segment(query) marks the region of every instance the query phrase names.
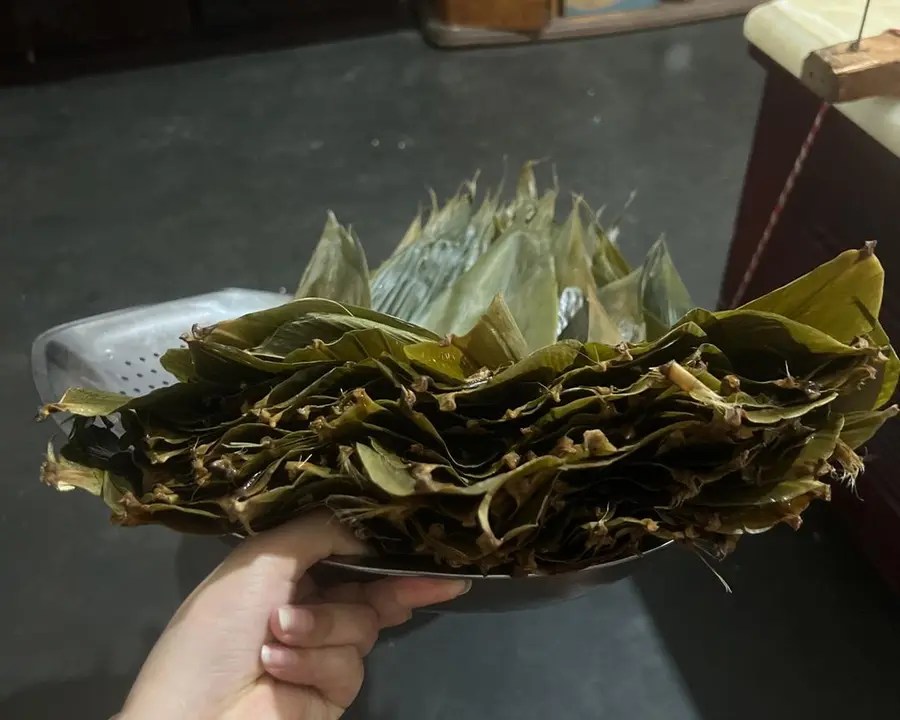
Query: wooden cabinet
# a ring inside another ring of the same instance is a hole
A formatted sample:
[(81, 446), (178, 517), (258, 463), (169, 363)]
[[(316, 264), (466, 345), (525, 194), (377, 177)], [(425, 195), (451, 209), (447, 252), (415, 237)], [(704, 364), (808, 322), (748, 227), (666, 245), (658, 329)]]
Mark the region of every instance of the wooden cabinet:
[(548, 25), (558, 12), (557, 2), (553, 0), (435, 0), (434, 7), (435, 17), (445, 24), (454, 26), (523, 32), (539, 30)]

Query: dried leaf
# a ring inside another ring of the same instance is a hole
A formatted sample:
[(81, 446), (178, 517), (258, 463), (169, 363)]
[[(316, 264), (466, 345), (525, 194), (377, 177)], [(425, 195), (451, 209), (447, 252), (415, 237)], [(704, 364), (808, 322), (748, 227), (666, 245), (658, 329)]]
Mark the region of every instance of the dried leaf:
[(641, 272), (640, 288), (647, 339), (653, 340), (663, 335), (694, 307), (689, 295), (674, 265), (663, 237), (660, 237), (650, 249)]
[(581, 212), (577, 200), (568, 218), (559, 231), (553, 243), (553, 253), (558, 295), (561, 299), (567, 288), (578, 288), (583, 296), (587, 322), (587, 330), (583, 336), (576, 338), (583, 341), (604, 343), (614, 345), (622, 342), (623, 338), (604, 306), (598, 299), (584, 240), (584, 229), (581, 222)]
[(640, 269), (625, 276), (607, 283), (598, 292), (598, 300), (604, 306), (615, 323), (620, 334), (625, 341), (631, 343), (639, 343), (647, 340), (647, 333), (644, 316), (641, 288), (643, 273)]
[(502, 296), (531, 350), (551, 344), (556, 338), (556, 282), (552, 257), (545, 250), (544, 240), (526, 229), (515, 227), (504, 237), (497, 240), (475, 265), (437, 299), (422, 322), (423, 326), (441, 335), (464, 335), (472, 329), (497, 295)]
[(296, 299), (312, 297), (324, 298), (360, 307), (369, 307), (371, 303), (369, 283), (369, 272), (365, 253), (359, 240), (350, 228), (345, 228), (340, 225), (333, 213), (329, 212), (324, 231), (308, 265), (304, 272), (295, 295)]
[[(193, 332), (162, 360), (181, 382), (137, 398), (74, 389), (41, 413), (71, 412), (71, 436), (59, 456), (49, 450), (41, 478), (59, 490), (81, 488), (102, 498), (118, 525), (161, 524), (181, 532), (252, 534), (326, 507), (395, 563), (432, 572), (437, 564), (489, 573), (567, 572), (625, 557), (670, 538), (721, 556), (741, 537), (785, 523), (797, 528), (810, 501), (828, 498), (829, 480), (852, 486), (864, 467), (856, 450), (899, 410), (882, 407), (896, 386), (900, 365), (877, 318), (883, 280), (878, 262), (863, 254), (848, 256), (745, 308), (720, 313), (686, 309), (690, 302), (663, 243), (656, 243), (643, 268), (633, 274), (594, 222), (585, 231), (580, 204), (560, 229), (553, 222), (557, 189), (540, 194), (530, 163), (522, 172), (515, 200), (501, 208), (490, 197), (471, 215), (474, 182), (441, 209), (436, 204), (424, 228), (415, 221), (390, 260), (376, 274), (378, 302), (396, 303), (406, 318), (426, 317), (431, 330), (385, 313), (331, 299), (305, 298)], [(333, 222), (302, 284), (359, 294), (360, 265), (334, 260), (344, 248), (359, 255), (358, 242)], [(560, 303), (577, 298), (564, 313), (566, 339), (554, 343)], [(330, 270), (351, 273), (356, 287), (343, 287)], [(409, 274), (423, 257), (425, 273), (414, 281)], [(628, 344), (604, 314), (610, 309)], [(843, 294), (835, 316), (833, 291)]]

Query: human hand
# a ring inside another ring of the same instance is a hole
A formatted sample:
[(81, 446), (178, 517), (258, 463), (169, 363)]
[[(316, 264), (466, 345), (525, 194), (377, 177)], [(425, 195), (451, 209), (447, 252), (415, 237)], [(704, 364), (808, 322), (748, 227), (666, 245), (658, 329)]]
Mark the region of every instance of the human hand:
[(449, 600), (469, 589), (464, 581), (443, 581), (409, 578), (391, 578), (362, 585), (348, 584), (329, 589), (318, 589), (306, 572), (317, 562), (330, 556), (360, 554), (364, 548), (328, 514), (301, 519), (246, 540), (187, 598), (159, 639), (143, 667), (120, 716), (121, 720), (332, 720), (340, 717), (358, 694), (363, 680), (363, 658), (370, 652), (381, 629), (402, 624), (410, 618), (413, 609)]

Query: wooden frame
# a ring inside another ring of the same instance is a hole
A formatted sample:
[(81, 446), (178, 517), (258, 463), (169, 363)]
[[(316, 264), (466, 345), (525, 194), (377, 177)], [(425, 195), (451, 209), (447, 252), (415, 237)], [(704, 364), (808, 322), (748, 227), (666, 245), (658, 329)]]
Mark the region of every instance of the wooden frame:
[(815, 51), (806, 58), (802, 71), (802, 79), (805, 85), (823, 99), (830, 103), (846, 102), (872, 97), (900, 97), (900, 30), (891, 30), (877, 36), (865, 38), (858, 42), (847, 42)]

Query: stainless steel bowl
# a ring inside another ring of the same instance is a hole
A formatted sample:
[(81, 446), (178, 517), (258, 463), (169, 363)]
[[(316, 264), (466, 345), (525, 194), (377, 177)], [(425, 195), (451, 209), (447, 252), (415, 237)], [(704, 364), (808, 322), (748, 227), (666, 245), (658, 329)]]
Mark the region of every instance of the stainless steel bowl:
[[(310, 571), (318, 584), (325, 587), (346, 583), (364, 583), (392, 577), (412, 577), (421, 578), (467, 580), (472, 584), (468, 593), (451, 601), (422, 610), (427, 613), (495, 613), (547, 606), (579, 597), (592, 589), (619, 581), (629, 576), (642, 564), (654, 561), (663, 549), (673, 545), (672, 540), (657, 544), (641, 553), (576, 571), (553, 575), (528, 575), (519, 577), (501, 574), (489, 575), (474, 574), (463, 571), (441, 571), (429, 567), (429, 563), (398, 562), (388, 558), (366, 557), (340, 557), (323, 561)], [(229, 547), (235, 547), (243, 540), (238, 536), (221, 538)]]
[[(175, 381), (159, 364), (159, 357), (168, 349), (179, 344), (179, 337), (195, 324), (209, 324), (278, 305), (286, 301), (285, 295), (259, 291), (227, 289), (215, 293), (122, 310), (74, 321), (44, 332), (33, 342), (31, 371), (42, 403), (55, 402), (68, 387), (87, 387), (128, 394), (140, 394)], [(542, 606), (580, 596), (592, 588), (617, 581), (631, 574), (643, 559), (656, 555), (672, 543), (663, 543), (643, 553), (571, 573), (517, 577), (502, 575), (487, 576), (448, 572), (437, 572), (426, 567), (397, 566), (388, 561), (369, 558), (343, 558), (326, 561), (317, 566), (315, 573), (320, 582), (370, 581), (381, 577), (400, 576), (468, 579), (473, 583), (470, 592), (455, 600), (434, 608), (432, 612), (499, 612)]]
[(596, 587), (613, 583), (630, 576), (641, 563), (653, 558), (672, 543), (668, 541), (639, 554), (573, 572), (551, 575), (531, 575), (520, 577), (504, 575), (488, 575), (404, 569), (369, 558), (349, 559), (343, 558), (324, 561), (316, 570), (316, 579), (320, 582), (361, 582), (388, 577), (421, 577), (441, 579), (465, 579), (473, 583), (470, 591), (461, 597), (426, 610), (435, 613), (494, 613), (545, 606), (579, 597)]

